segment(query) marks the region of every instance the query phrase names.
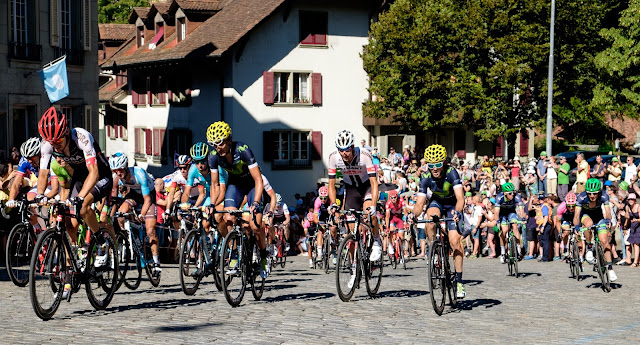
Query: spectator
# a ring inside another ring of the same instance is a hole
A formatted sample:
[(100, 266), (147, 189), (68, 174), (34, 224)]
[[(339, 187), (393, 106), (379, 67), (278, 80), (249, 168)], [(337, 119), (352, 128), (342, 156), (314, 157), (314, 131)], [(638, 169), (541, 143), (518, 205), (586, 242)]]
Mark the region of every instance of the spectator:
[(380, 163), (380, 155), (376, 146), (373, 150), (372, 155), (372, 159), (373, 163), (377, 170), (378, 167)]
[(547, 178), (546, 172), (547, 168), (546, 164), (545, 164), (547, 160), (547, 155), (546, 151), (542, 151), (540, 154), (540, 158), (537, 165), (538, 188), (538, 191), (544, 191), (546, 195), (547, 193), (547, 182), (546, 178)]
[(526, 205), (527, 214), (528, 216), (526, 224), (526, 238), (528, 242), (527, 249), (528, 247), (528, 254), (523, 260), (529, 260), (537, 258), (536, 249), (538, 243), (538, 233), (536, 230), (537, 226), (536, 219), (536, 213), (539, 206), (539, 202), (536, 194), (532, 194), (529, 198), (528, 202)]
[(303, 205), (304, 201), (301, 197), (299, 193), (296, 193), (294, 196), (296, 200), (296, 204), (295, 209), (296, 207), (296, 212), (304, 212), (304, 210)]
[(558, 183), (558, 196), (560, 201), (564, 201), (569, 189), (569, 176), (570, 166), (567, 162), (567, 158), (564, 156), (559, 156), (559, 165), (557, 165)]
[(507, 182), (509, 177), (509, 174), (504, 164), (504, 162), (499, 162), (497, 167), (495, 171), (495, 174), (494, 181), (501, 186)]
[(596, 163), (591, 169), (591, 177), (597, 178), (602, 183), (604, 183), (605, 175), (606, 171), (606, 167), (604, 163), (601, 155), (597, 155), (596, 158)]
[(548, 163), (546, 164), (547, 168), (547, 191), (549, 195), (557, 195), (557, 181), (558, 183), (557, 167), (555, 157), (548, 157)]
[(576, 195), (585, 191), (585, 185), (588, 178), (589, 165), (584, 158), (584, 153), (578, 153), (576, 160), (577, 166), (576, 191)]
[(627, 240), (633, 248), (633, 261), (631, 264), (632, 267), (638, 267), (640, 263), (640, 206), (636, 202), (636, 195), (632, 192), (628, 197), (627, 213), (629, 217), (628, 221), (630, 225), (629, 235)]
[(516, 156), (513, 161), (508, 167), (510, 169), (511, 181), (514, 185), (516, 191), (520, 191), (520, 174), (521, 166), (519, 161), (519, 157)]
[[(625, 176), (624, 180), (630, 185), (632, 185), (635, 181), (637, 177), (637, 173), (638, 173), (636, 165), (634, 164), (633, 157), (629, 156), (628, 155), (626, 162), (627, 163), (622, 166), (625, 168)], [(619, 155), (617, 159), (620, 159)]]
[(395, 167), (402, 163), (403, 161), (402, 155), (401, 155), (395, 151), (396, 150), (392, 147), (390, 147), (388, 157), (390, 165)]
[(425, 159), (423, 158), (420, 159), (420, 164), (419, 171), (422, 173), (426, 173), (428, 170), (427, 164)]
[[(470, 192), (468, 192), (467, 202), (466, 206), (464, 210), (464, 229), (471, 229), (471, 236), (473, 239), (473, 250), (469, 258), (473, 259), (477, 258), (479, 254), (480, 240), (480, 228), (477, 226), (481, 223), (483, 214), (482, 208), (479, 204), (479, 198), (477, 195), (472, 197)], [(466, 239), (469, 240), (469, 237)]]
[(391, 175), (392, 170), (391, 166), (390, 166), (388, 158), (384, 156), (382, 156), (381, 162), (379, 168), (383, 171), (385, 184), (386, 183), (391, 183), (392, 179), (392, 173)]
[(403, 155), (403, 161), (404, 167), (408, 167), (409, 163), (411, 160), (410, 146), (409, 145), (405, 145), (404, 147), (402, 157)]
[(403, 172), (401, 171), (397, 171), (399, 172), (396, 172), (396, 183), (398, 187), (396, 190), (397, 190), (399, 194), (400, 194), (404, 193), (408, 191), (408, 183)]
[(552, 217), (551, 208), (547, 202), (546, 196), (543, 192), (539, 192), (538, 199), (540, 201), (540, 205), (536, 209), (536, 213), (535, 217), (538, 240), (540, 244), (540, 256), (539, 261), (544, 262), (548, 262), (551, 254), (551, 227), (552, 222), (551, 215)]
[(365, 149), (370, 152), (374, 151), (373, 150), (370, 146), (366, 144), (366, 140), (364, 139), (362, 139), (361, 142), (361, 147)]
[(607, 166), (608, 177), (608, 181), (611, 181), (613, 185), (617, 186), (620, 182), (622, 173), (622, 170), (620, 166), (619, 161), (617, 157), (613, 157), (612, 160), (611, 165)]

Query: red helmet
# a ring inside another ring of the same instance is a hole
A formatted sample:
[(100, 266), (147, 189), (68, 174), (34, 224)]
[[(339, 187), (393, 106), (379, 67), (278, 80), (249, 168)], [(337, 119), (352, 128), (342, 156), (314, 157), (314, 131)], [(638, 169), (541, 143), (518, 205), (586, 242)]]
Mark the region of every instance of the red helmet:
[(398, 192), (395, 190), (390, 190), (388, 193), (389, 197), (394, 197), (398, 196)]
[(572, 193), (574, 192), (569, 192), (565, 197), (565, 201), (567, 205), (575, 205), (576, 203), (576, 198), (577, 200), (576, 194)]
[(320, 187), (318, 192), (319, 194), (319, 196), (324, 197), (328, 196), (328, 188), (325, 186), (321, 186), (323, 187)]
[(42, 138), (46, 141), (53, 141), (57, 140), (61, 138), (65, 135), (67, 127), (66, 118), (64, 114), (59, 113), (54, 107), (50, 107), (44, 114), (41, 119), (39, 123), (39, 132)]

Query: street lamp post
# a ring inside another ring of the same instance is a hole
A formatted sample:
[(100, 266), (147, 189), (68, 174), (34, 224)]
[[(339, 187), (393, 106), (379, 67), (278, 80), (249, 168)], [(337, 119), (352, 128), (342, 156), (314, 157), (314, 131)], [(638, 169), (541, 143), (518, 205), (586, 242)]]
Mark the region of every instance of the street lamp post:
[(546, 149), (548, 156), (552, 155), (552, 112), (553, 78), (554, 50), (554, 35), (555, 13), (555, 0), (551, 0), (551, 12), (550, 35), (550, 50), (549, 55), (548, 78), (548, 97), (546, 125)]

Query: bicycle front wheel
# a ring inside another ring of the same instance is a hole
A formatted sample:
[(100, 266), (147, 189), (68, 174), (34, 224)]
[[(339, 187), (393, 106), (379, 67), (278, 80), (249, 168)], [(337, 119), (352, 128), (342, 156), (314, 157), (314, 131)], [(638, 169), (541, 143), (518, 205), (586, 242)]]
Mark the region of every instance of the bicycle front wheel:
[(336, 272), (336, 286), (338, 295), (342, 301), (346, 302), (351, 299), (360, 278), (360, 254), (353, 234), (348, 234), (342, 241), (337, 252), (338, 258)]
[(514, 275), (517, 279), (518, 276), (518, 272), (517, 265), (518, 256), (516, 248), (516, 240), (514, 236), (510, 236), (509, 241), (509, 267), (510, 275)]
[(187, 295), (192, 295), (197, 291), (203, 275), (202, 264), (202, 250), (200, 242), (200, 232), (197, 228), (188, 233), (183, 241), (183, 245), (180, 251), (179, 265), (180, 273), (180, 282), (183, 292)]
[(154, 265), (155, 265), (151, 248), (148, 237), (143, 241), (143, 248), (142, 248), (144, 255), (144, 266), (146, 274), (150, 282), (153, 287), (158, 287), (160, 282), (160, 272), (154, 272), (153, 269)]
[(64, 246), (53, 228), (46, 231), (41, 235), (36, 244), (31, 258), (28, 284), (29, 282), (30, 298), (33, 309), (37, 316), (43, 320), (48, 320), (54, 315), (61, 301), (64, 282), (64, 275), (67, 271)]
[(610, 281), (607, 269), (607, 267), (604, 255), (604, 251), (600, 243), (596, 243), (594, 247), (596, 248), (597, 265), (598, 273), (601, 280), (602, 286), (603, 291), (607, 292), (607, 293), (611, 291)]
[(265, 283), (265, 279), (261, 277), (259, 273), (261, 262), (259, 253), (260, 251), (258, 245), (254, 244), (253, 252), (253, 256), (251, 264), (251, 281), (252, 293), (256, 301), (259, 301), (262, 297), (264, 290)]
[(570, 258), (572, 273), (572, 277), (578, 280), (580, 279), (580, 264), (579, 249), (577, 244), (575, 240), (573, 238), (570, 243), (571, 253), (571, 260)]
[(365, 282), (366, 288), (368, 293), (370, 297), (375, 297), (379, 289), (381, 283), (381, 279), (383, 271), (383, 255), (380, 255), (379, 259), (375, 261), (370, 261), (368, 257), (362, 258), (368, 262), (364, 263), (366, 269)]
[(106, 308), (110, 302), (118, 286), (118, 273), (119, 267), (117, 247), (106, 229), (102, 228), (97, 233), (92, 235), (87, 254), (87, 258), (85, 272), (85, 284), (87, 296), (91, 305), (97, 310), (101, 310)]
[(12, 229), (8, 237), (6, 247), (6, 265), (8, 274), (11, 280), (16, 286), (23, 287), (27, 285), (29, 278), (29, 268), (31, 260), (31, 256), (36, 241), (31, 230), (26, 228), (23, 223), (18, 223)]
[(431, 301), (435, 312), (439, 315), (442, 315), (444, 309), (446, 293), (446, 274), (444, 266), (444, 261), (442, 243), (438, 240), (434, 240), (430, 246), (428, 267), (429, 289)]
[(242, 235), (236, 230), (228, 233), (223, 243), (222, 259), (220, 263), (220, 270), (223, 277), (222, 285), (224, 294), (227, 301), (231, 306), (236, 307), (240, 304), (243, 298), (247, 281), (246, 261), (242, 254), (243, 252), (243, 244)]
[(323, 244), (323, 260), (322, 264), (326, 275), (328, 273), (329, 269), (331, 253), (331, 236), (329, 232), (330, 231), (325, 231), (325, 236)]

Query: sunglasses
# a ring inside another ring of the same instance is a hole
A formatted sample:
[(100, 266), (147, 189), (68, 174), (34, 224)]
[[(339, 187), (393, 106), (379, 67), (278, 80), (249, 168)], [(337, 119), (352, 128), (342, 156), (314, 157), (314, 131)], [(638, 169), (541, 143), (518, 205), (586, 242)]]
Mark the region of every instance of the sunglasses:
[(61, 137), (61, 138), (49, 141), (50, 143), (54, 144), (58, 144), (62, 143), (62, 142), (64, 139), (64, 137)]
[(187, 166), (179, 166), (179, 169), (182, 170), (187, 170), (190, 168)]
[(218, 147), (223, 145), (224, 141), (224, 139), (219, 139), (215, 141), (208, 141), (208, 143), (209, 145)]
[(575, 204), (573, 205), (566, 205), (567, 208), (575, 208), (576, 205)]
[(197, 160), (196, 159), (195, 164), (206, 164), (208, 163), (206, 159), (201, 159), (203, 160)]
[(346, 152), (350, 150), (352, 148), (350, 147), (344, 149), (338, 148), (338, 151), (342, 152)]
[(437, 163), (428, 163), (427, 165), (428, 169), (435, 169), (442, 168), (444, 164), (444, 162), (441, 162)]
[(587, 195), (592, 196), (598, 195), (600, 193), (598, 192), (587, 192)]
[(505, 192), (502, 194), (507, 195), (512, 195), (515, 193), (513, 192)]
[(397, 196), (391, 196), (390, 199), (397, 199)]
[(328, 197), (322, 196), (319, 197), (320, 200), (324, 200), (328, 199)]

